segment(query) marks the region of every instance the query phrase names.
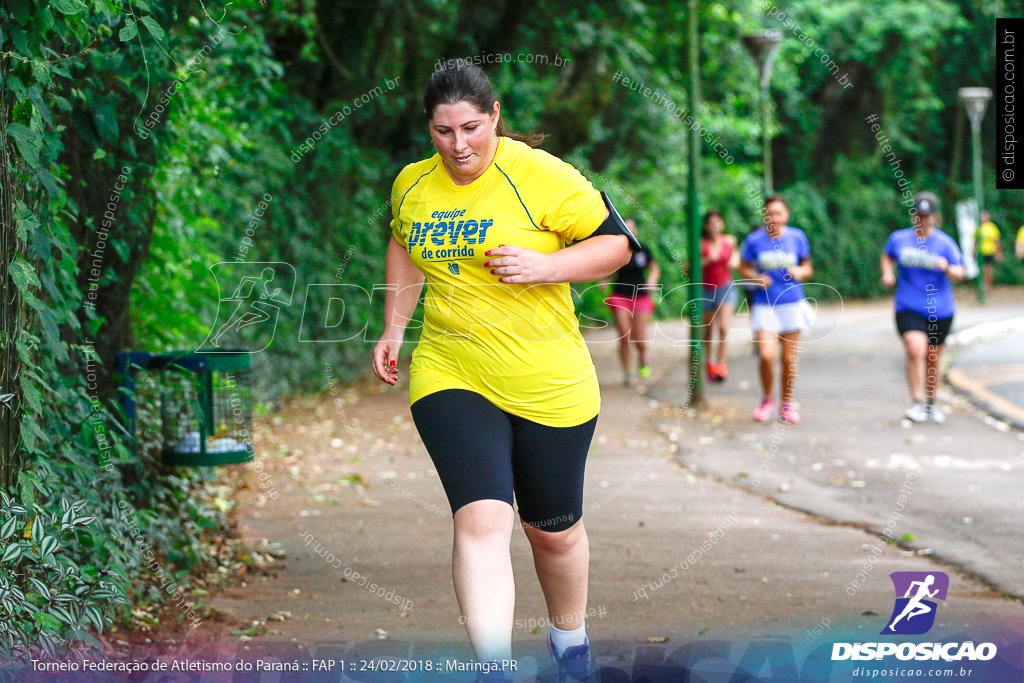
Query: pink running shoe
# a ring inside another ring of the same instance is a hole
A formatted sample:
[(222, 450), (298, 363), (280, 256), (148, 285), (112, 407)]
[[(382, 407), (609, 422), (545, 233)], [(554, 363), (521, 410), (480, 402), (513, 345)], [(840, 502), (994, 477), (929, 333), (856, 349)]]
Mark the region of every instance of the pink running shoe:
[(780, 413), (780, 421), (792, 424), (796, 424), (800, 422), (800, 416), (798, 412), (793, 409), (789, 403), (783, 403)]
[(756, 421), (763, 422), (768, 422), (774, 409), (774, 400), (769, 396), (765, 396), (760, 404), (753, 412), (753, 416)]

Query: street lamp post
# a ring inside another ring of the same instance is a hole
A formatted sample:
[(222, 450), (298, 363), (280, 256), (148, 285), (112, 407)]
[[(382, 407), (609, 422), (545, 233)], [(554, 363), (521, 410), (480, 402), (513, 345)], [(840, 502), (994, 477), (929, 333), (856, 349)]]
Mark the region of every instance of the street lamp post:
[[(967, 110), (971, 122), (973, 163), (974, 189), (977, 208), (976, 223), (976, 229), (980, 227), (980, 215), (984, 207), (983, 200), (982, 173), (981, 140), (981, 125), (987, 104), (992, 95), (992, 91), (985, 87), (968, 87), (959, 89), (959, 95)], [(979, 301), (984, 302), (985, 298), (981, 264), (979, 261), (979, 273), (976, 282)]]
[(765, 199), (773, 194), (772, 161), (770, 132), (771, 110), (771, 102), (769, 92), (770, 77), (774, 61), (783, 36), (782, 31), (778, 29), (765, 29), (743, 36), (743, 42), (758, 68), (760, 76), (763, 137), (763, 157), (764, 187)]

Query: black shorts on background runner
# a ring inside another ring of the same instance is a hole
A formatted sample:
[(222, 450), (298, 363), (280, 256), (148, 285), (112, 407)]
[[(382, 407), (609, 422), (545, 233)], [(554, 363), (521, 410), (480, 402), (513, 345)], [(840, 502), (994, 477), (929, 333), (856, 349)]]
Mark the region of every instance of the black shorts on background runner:
[(929, 345), (936, 346), (944, 344), (952, 326), (953, 316), (946, 318), (930, 321), (925, 317), (910, 311), (900, 311), (895, 314), (896, 327), (901, 337), (905, 332), (914, 330), (924, 332), (929, 336)]
[(517, 416), (500, 409), (479, 393), (464, 389), (450, 388), (431, 393), (413, 402), (410, 407), (414, 422), (433, 462), (454, 513), (465, 504), (482, 499), (499, 499), (512, 505), (514, 497), (522, 522), (546, 531), (564, 531), (581, 519), (585, 462), (597, 422), (598, 415), (579, 425), (568, 427), (551, 427)]

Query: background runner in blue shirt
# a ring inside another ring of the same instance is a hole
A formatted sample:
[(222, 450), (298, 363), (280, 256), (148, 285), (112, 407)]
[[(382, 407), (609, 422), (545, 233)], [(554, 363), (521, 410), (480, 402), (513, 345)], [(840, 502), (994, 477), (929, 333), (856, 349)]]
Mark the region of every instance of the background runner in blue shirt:
[(786, 225), (789, 218), (788, 206), (780, 195), (774, 195), (766, 200), (764, 210), (765, 226), (747, 236), (741, 247), (741, 273), (744, 278), (756, 284), (751, 311), (751, 331), (755, 334), (759, 350), (759, 365), (763, 398), (753, 413), (754, 419), (763, 422), (770, 420), (775, 406), (772, 396), (775, 360), (780, 342), (782, 347), (781, 376), (781, 401), (780, 420), (795, 424), (801, 419), (791, 403), (796, 379), (799, 333), (813, 323), (815, 311), (805, 298), (801, 283), (813, 274), (808, 239), (802, 230)]
[[(961, 281), (964, 277), (963, 258), (955, 240), (938, 228), (938, 198), (929, 191), (916, 194), (913, 217), (914, 227), (897, 230), (888, 237), (881, 259), (882, 282), (887, 287), (896, 286), (894, 301), (896, 327), (903, 340), (906, 354), (906, 377), (913, 404), (903, 415), (914, 422), (930, 421), (940, 423), (946, 420), (941, 408), (934, 404), (935, 389), (941, 374), (941, 355), (956, 310), (951, 280)], [(898, 278), (893, 270), (898, 265)]]

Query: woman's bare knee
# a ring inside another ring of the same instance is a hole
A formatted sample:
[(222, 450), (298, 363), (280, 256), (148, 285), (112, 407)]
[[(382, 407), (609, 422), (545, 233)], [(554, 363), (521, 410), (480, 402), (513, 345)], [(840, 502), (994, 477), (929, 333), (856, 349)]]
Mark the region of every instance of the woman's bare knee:
[(546, 531), (540, 528), (531, 526), (527, 522), (523, 523), (524, 531), (533, 549), (549, 553), (562, 553), (570, 550), (585, 540), (585, 530), (581, 519), (568, 529), (560, 531)]
[(511, 505), (504, 501), (495, 499), (482, 499), (465, 504), (456, 511), (453, 517), (456, 535), (461, 539), (476, 539), (481, 540), (498, 537), (510, 537), (514, 522), (514, 511)]

